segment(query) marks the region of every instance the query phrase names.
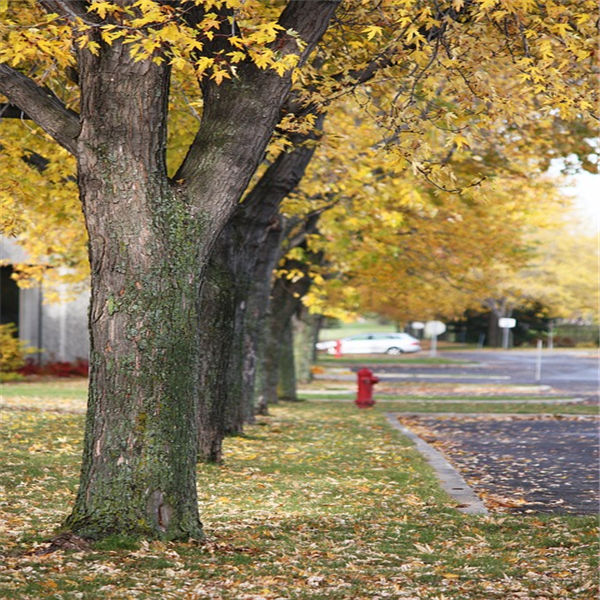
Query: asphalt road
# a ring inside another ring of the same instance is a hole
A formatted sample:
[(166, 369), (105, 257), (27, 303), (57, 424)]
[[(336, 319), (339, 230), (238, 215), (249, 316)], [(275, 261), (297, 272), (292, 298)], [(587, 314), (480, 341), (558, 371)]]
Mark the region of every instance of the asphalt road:
[(559, 393), (582, 396), (595, 396), (600, 392), (599, 362), (592, 352), (578, 352), (555, 350), (545, 350), (542, 354), (541, 379), (536, 381), (536, 372), (537, 352), (533, 351), (509, 350), (507, 351), (454, 351), (437, 354), (441, 357), (451, 359), (463, 359), (475, 362), (471, 366), (452, 364), (436, 366), (412, 365), (377, 365), (376, 371), (382, 380), (415, 380), (427, 382), (480, 383), (498, 383), (522, 385), (527, 384), (549, 385)]
[(473, 487), (476, 493), (485, 498), (492, 507), (508, 512), (534, 512), (580, 514), (598, 514), (599, 459), (598, 420), (592, 416), (511, 416), (487, 415), (471, 416), (427, 415), (407, 415), (402, 421), (406, 426), (420, 426), (419, 434), (440, 449)]

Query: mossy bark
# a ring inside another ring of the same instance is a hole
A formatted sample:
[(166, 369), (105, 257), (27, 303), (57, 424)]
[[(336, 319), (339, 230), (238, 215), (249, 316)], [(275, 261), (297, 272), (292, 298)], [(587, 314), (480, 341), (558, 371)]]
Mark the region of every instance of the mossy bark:
[(81, 479), (75, 506), (65, 525), (77, 534), (94, 539), (114, 534), (172, 539), (202, 536), (195, 482), (197, 435), (195, 420), (198, 379), (195, 367), (198, 354), (197, 305), (203, 259), (197, 240), (205, 239), (203, 219), (191, 217), (187, 198), (169, 185), (164, 165), (169, 68), (153, 64), (135, 63), (121, 45), (95, 56), (81, 56), (82, 126), (78, 142), (78, 178), (89, 238), (92, 294), (89, 316), (91, 339), (89, 396)]
[[(218, 85), (208, 78), (202, 80), (203, 112), (199, 129), (173, 180), (167, 177), (165, 160), (170, 68), (168, 60), (134, 59), (121, 39), (107, 45), (94, 27), (88, 34), (97, 45), (94, 55), (86, 48), (77, 48), (78, 78), (81, 91), (79, 126), (64, 128), (55, 137), (77, 156), (80, 194), (89, 236), (92, 294), (89, 318), (91, 335), (90, 385), (80, 485), (74, 508), (65, 525), (82, 537), (99, 538), (114, 534), (153, 538), (176, 539), (203, 536), (197, 506), (196, 479), (200, 388), (222, 390), (223, 370), (234, 370), (213, 345), (202, 343), (215, 337), (220, 325), (199, 333), (199, 327), (213, 317), (200, 296), (209, 256), (221, 231), (235, 211), (281, 114), (281, 108), (291, 86), (291, 73), (280, 76), (272, 70), (261, 70), (249, 60), (239, 64), (236, 78)], [(338, 2), (309, 2), (301, 0), (285, 4), (280, 17), (280, 52), (297, 51), (296, 38), (285, 33), (292, 28), (306, 42), (300, 54), (303, 61), (325, 31)], [(204, 44), (202, 53), (218, 54), (226, 44), (226, 31), (230, 31), (230, 8), (220, 7), (223, 34)], [(198, 367), (204, 361), (215, 366), (210, 380), (203, 379)], [(185, 12), (190, 24), (204, 17), (200, 6)], [(224, 321), (233, 310), (227, 298), (218, 317)], [(223, 419), (220, 406), (206, 404), (215, 415), (213, 420)], [(27, 87), (27, 93), (40, 95), (39, 89)]]

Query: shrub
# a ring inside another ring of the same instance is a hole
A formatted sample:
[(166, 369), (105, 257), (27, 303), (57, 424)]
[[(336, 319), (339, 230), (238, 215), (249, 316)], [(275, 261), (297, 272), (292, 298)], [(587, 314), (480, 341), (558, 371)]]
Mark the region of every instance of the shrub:
[(556, 336), (554, 339), (554, 345), (558, 347), (569, 347), (571, 348), (576, 346), (576, 341), (574, 338), (566, 336)]
[(0, 324), (0, 372), (5, 373), (17, 371), (24, 366), (26, 355), (36, 352), (37, 350), (27, 347), (27, 345), (16, 337), (16, 325), (12, 323)]
[(40, 365), (31, 360), (27, 360), (23, 366), (19, 369), (19, 373), (23, 375), (47, 375), (57, 377), (87, 377), (89, 368), (88, 361), (83, 359), (78, 359), (74, 362), (60, 361), (50, 362)]

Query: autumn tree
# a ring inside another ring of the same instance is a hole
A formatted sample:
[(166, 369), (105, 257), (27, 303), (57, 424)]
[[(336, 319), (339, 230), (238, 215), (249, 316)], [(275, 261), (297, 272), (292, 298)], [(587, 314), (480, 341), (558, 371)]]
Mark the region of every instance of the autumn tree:
[[(264, 235), (276, 236), (279, 225), (278, 205), (302, 176), (306, 157), (290, 162), (289, 157), (319, 135), (317, 121), (338, 98), (351, 93), (386, 134), (378, 148), (393, 157), (392, 171), (412, 170), (439, 187), (459, 190), (477, 185), (485, 175), (468, 169), (466, 178), (453, 168), (454, 157), (462, 153), (476, 165), (485, 158), (472, 151), (481, 139), (493, 139), (492, 158), (531, 156), (544, 143), (550, 155), (557, 137), (571, 138), (568, 123), (586, 118), (592, 105), (586, 74), (593, 50), (591, 2), (535, 5), (526, 0), (507, 2), (488, 0), (368, 3), (347, 0), (332, 18), (338, 2), (296, 0), (287, 3), (232, 0), (82, 2), (50, 0), (10, 8), (1, 30), (0, 91), (77, 159), (77, 178), (89, 237), (92, 296), (90, 319), (92, 338), (90, 397), (81, 488), (68, 526), (84, 535), (101, 536), (114, 531), (174, 538), (200, 534), (193, 476), (197, 443), (197, 407), (217, 426), (202, 446), (216, 456), (226, 414), (218, 386), (213, 403), (201, 402), (198, 390), (210, 388), (232, 376), (253, 371), (240, 357), (239, 326), (253, 328), (253, 315), (261, 316), (275, 250), (264, 253)], [(172, 167), (165, 156), (170, 95), (178, 81), (190, 112), (200, 116), (189, 146), (179, 147), (180, 162)], [(280, 136), (271, 142), (270, 162), (257, 172), (243, 203), (238, 205), (278, 123)], [(239, 261), (242, 271), (230, 268), (239, 251), (252, 254), (251, 260)], [(311, 60), (306, 60), (325, 32), (327, 36)], [(203, 363), (215, 366), (211, 373), (197, 371)], [(204, 312), (223, 302), (223, 311)], [(205, 269), (212, 252), (211, 277)], [(290, 139), (296, 127), (302, 139)]]
[(542, 306), (546, 318), (597, 321), (597, 310), (600, 300), (597, 282), (598, 264), (597, 254), (598, 244), (597, 237), (587, 234), (577, 222), (568, 217), (555, 222), (552, 226), (532, 232), (529, 243), (533, 250), (526, 264), (516, 269), (502, 262), (495, 264), (490, 273), (495, 285), (489, 287), (488, 293), (481, 298), (480, 306), (489, 311), (488, 338), (490, 345), (499, 345), (501, 340), (498, 318), (513, 316), (514, 310), (529, 310)]
[[(3, 38), (0, 91), (77, 159), (77, 176), (89, 240), (92, 296), (90, 313), (91, 343), (89, 400), (80, 490), (67, 526), (83, 536), (99, 537), (115, 533), (171, 538), (201, 537), (195, 482), (198, 387), (197, 366), (200, 360), (198, 300), (210, 249), (235, 208), (267, 144), (291, 84), (291, 66), (308, 55), (329, 24), (337, 2), (290, 2), (274, 15), (256, 15), (256, 6), (240, 16), (241, 2), (91, 2), (48, 1), (12, 8), (2, 27)], [(168, 178), (165, 157), (168, 99), (172, 70), (186, 62), (196, 68), (203, 100), (202, 119), (187, 153), (172, 178)], [(69, 104), (45, 71), (47, 66), (62, 85), (67, 75), (75, 79), (81, 95)], [(244, 39), (238, 34), (245, 25)]]

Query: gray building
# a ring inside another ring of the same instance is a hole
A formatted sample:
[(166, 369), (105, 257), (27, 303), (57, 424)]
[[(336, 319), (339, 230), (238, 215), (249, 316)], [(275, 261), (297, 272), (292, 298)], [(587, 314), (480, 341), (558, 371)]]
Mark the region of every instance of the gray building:
[(89, 336), (87, 326), (87, 314), (89, 302), (89, 292), (79, 294), (73, 298), (65, 285), (62, 291), (66, 301), (46, 302), (43, 286), (27, 289), (20, 288), (11, 277), (14, 264), (29, 262), (26, 254), (20, 246), (11, 239), (0, 236), (0, 323), (14, 323), (17, 327), (19, 338), (30, 346), (42, 350), (32, 357), (41, 363), (59, 361), (71, 362), (80, 359), (87, 359), (89, 354)]

